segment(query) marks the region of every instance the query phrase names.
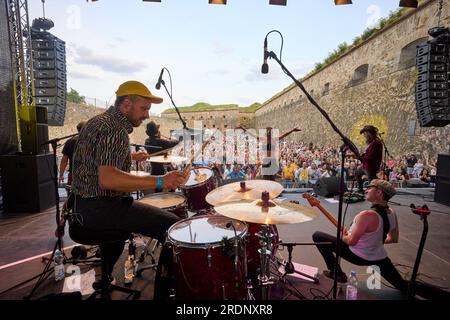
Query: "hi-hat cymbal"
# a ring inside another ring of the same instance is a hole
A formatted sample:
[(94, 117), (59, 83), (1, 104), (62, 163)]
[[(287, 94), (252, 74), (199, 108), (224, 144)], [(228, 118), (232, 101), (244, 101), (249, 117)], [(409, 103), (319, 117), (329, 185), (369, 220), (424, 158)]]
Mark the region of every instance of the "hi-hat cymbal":
[(187, 160), (187, 158), (179, 156), (174, 156), (170, 155), (164, 156), (166, 155), (161, 155), (159, 156), (150, 157), (150, 158), (146, 160), (150, 162), (163, 163), (182, 163), (182, 162)]
[(269, 192), (269, 198), (274, 199), (282, 193), (283, 189), (282, 185), (274, 181), (268, 180), (248, 180), (246, 181), (241, 181), (245, 183), (244, 190), (241, 186), (241, 182), (236, 182), (224, 185), (213, 190), (207, 194), (206, 201), (210, 204), (214, 206), (230, 202), (241, 200), (256, 200), (261, 198), (261, 193), (265, 191)]
[(213, 207), (217, 213), (230, 218), (242, 221), (260, 224), (295, 224), (310, 221), (317, 217), (317, 213), (311, 208), (302, 205), (289, 202), (285, 202), (269, 201), (269, 206), (263, 209), (261, 200), (256, 200), (251, 202), (247, 201), (243, 201), (228, 203)]

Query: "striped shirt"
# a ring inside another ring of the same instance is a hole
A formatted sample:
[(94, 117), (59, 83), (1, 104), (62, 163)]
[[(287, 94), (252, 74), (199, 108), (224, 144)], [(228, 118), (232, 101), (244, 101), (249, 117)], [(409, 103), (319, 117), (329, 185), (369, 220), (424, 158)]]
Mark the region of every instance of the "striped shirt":
[(79, 134), (77, 146), (75, 149), (73, 164), (74, 172), (72, 188), (75, 194), (84, 198), (101, 197), (113, 197), (125, 195), (123, 193), (110, 190), (101, 189), (99, 185), (98, 170), (98, 166), (113, 166), (125, 172), (129, 172), (131, 167), (131, 156), (129, 142), (129, 135), (133, 130), (133, 126), (117, 107), (112, 106), (105, 112), (94, 117), (87, 122)]

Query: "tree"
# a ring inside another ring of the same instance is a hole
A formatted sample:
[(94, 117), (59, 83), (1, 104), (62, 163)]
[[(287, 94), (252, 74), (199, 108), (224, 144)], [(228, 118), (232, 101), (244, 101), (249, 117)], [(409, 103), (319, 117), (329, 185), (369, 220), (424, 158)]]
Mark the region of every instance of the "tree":
[(81, 96), (77, 91), (72, 88), (71, 87), (69, 92), (67, 92), (66, 99), (66, 100), (70, 102), (82, 104), (86, 104), (85, 97), (86, 96)]

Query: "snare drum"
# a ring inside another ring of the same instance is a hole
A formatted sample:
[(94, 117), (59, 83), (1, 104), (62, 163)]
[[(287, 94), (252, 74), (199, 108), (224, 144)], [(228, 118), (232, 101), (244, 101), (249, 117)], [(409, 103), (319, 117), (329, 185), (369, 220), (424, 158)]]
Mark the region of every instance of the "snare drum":
[(165, 193), (155, 193), (146, 195), (145, 197), (138, 200), (140, 202), (154, 206), (168, 211), (173, 213), (182, 219), (187, 218), (188, 216), (186, 208), (186, 200), (183, 195), (169, 192)]
[[(226, 299), (243, 300), (246, 296), (246, 262), (245, 239), (247, 232), (247, 227), (246, 223), (221, 216), (199, 216), (176, 222), (168, 231), (168, 241), (173, 251), (173, 271), (175, 295), (176, 299), (188, 300), (197, 299), (217, 300)], [(231, 220), (234, 227), (226, 227)]]
[(189, 179), (185, 184), (180, 186), (183, 193), (187, 200), (188, 208), (194, 211), (210, 208), (212, 206), (205, 199), (207, 194), (211, 191), (216, 188), (215, 178), (214, 173), (210, 168), (206, 167), (200, 167), (191, 169)]

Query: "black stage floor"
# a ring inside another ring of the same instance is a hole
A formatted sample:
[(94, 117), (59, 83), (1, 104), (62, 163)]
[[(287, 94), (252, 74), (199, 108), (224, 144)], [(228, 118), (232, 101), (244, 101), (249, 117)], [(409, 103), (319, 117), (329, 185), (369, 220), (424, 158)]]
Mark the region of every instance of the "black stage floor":
[[(398, 193), (393, 199), (392, 207), (396, 210), (400, 228), (400, 239), (398, 244), (386, 245), (390, 258), (407, 280), (410, 277), (415, 260), (423, 226), (418, 216), (414, 215), (409, 207), (411, 203), (418, 205), (427, 204), (432, 211), (429, 217), (429, 231), (419, 270), (418, 280), (442, 288), (448, 291), (450, 287), (450, 207), (433, 202), (433, 189), (398, 189)], [(0, 213), (0, 300), (21, 299), (31, 291), (35, 281), (24, 282), (39, 274), (45, 265), (41, 258), (48, 256), (55, 244), (55, 209), (51, 208), (42, 213), (32, 214), (20, 214)], [(319, 274), (319, 283), (316, 284), (287, 275), (287, 282), (277, 281), (271, 287), (270, 295), (273, 300), (319, 299), (329, 293), (333, 282)], [(320, 213), (317, 219), (306, 223), (277, 226), (282, 242), (308, 243), (312, 241), (311, 236), (316, 230), (335, 234), (337, 229)], [(404, 298), (397, 290), (393, 289), (383, 279), (381, 289), (368, 289), (366, 283), (369, 275), (366, 267), (359, 267), (342, 261), (343, 271), (350, 273), (350, 269), (357, 271), (359, 283), (359, 299), (372, 300), (395, 300)], [(293, 262), (319, 269), (319, 273), (326, 268), (321, 257), (315, 246), (304, 245), (293, 248)], [(35, 299), (72, 290), (73, 278), (68, 277), (65, 282), (55, 282), (52, 275), (38, 288), (31, 299)], [(151, 269), (143, 272), (141, 277), (135, 278), (131, 287), (141, 290), (141, 299), (152, 299), (154, 283), (155, 271)], [(83, 293), (88, 294), (91, 290), (91, 283), (94, 276), (93, 271), (100, 271), (98, 266), (78, 264), (81, 275), (80, 287)], [(369, 207), (367, 202), (349, 204), (344, 224), (348, 226), (358, 212)], [(123, 268), (126, 255), (126, 248), (120, 260), (116, 265), (114, 272), (117, 284), (123, 284), (124, 276)], [(308, 205), (301, 197), (301, 189), (288, 189), (280, 197), (289, 200), (298, 200), (303, 204)], [(337, 203), (331, 203), (321, 197), (322, 205), (337, 218)], [(64, 241), (65, 253), (70, 256), (71, 247), (75, 245), (66, 234)], [(277, 256), (287, 260), (287, 250), (279, 248)], [(137, 237), (138, 253), (147, 239)], [(125, 299), (126, 295), (116, 292), (111, 298), (119, 300)], [(143, 265), (150, 263), (148, 255)], [(342, 291), (337, 298), (345, 298)], [(66, 263), (66, 268), (72, 266)]]

